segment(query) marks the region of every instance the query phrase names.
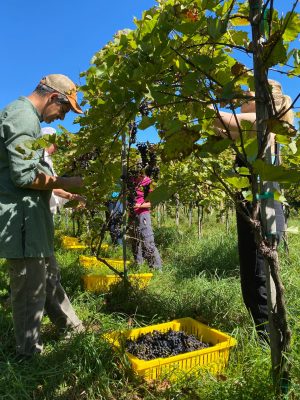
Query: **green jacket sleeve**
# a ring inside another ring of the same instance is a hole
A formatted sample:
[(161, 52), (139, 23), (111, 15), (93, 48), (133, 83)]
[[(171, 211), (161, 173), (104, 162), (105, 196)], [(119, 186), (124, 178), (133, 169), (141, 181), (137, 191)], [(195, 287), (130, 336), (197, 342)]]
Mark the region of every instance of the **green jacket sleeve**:
[(37, 124), (36, 118), (34, 118), (29, 114), (24, 113), (24, 116), (16, 115), (19, 110), (15, 110), (11, 112), (3, 119), (2, 126), (1, 136), (3, 136), (7, 152), (8, 161), (10, 169), (10, 175), (13, 182), (17, 187), (25, 187), (31, 184), (35, 179), (39, 170), (40, 155), (37, 151), (33, 151), (26, 146), (26, 142), (34, 140), (39, 130), (39, 123)]

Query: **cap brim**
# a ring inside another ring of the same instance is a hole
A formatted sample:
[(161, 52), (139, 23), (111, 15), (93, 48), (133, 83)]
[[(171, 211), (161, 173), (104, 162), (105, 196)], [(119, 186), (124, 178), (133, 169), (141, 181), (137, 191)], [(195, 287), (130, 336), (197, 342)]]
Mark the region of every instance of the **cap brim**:
[(76, 100), (72, 97), (71, 96), (67, 96), (68, 99), (70, 103), (72, 109), (75, 113), (82, 114), (83, 112)]

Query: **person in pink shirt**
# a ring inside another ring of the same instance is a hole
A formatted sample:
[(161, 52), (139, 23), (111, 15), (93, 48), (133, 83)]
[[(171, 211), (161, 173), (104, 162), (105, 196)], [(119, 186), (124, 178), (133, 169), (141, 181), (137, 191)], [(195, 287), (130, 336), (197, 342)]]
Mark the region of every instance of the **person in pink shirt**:
[(138, 177), (134, 179), (134, 193), (131, 193), (134, 197), (133, 209), (131, 209), (129, 217), (129, 234), (134, 258), (137, 265), (143, 264), (145, 259), (147, 261), (151, 269), (162, 270), (162, 261), (154, 240), (154, 235), (151, 223), (151, 218), (150, 213), (151, 205), (150, 201), (147, 201), (147, 196), (151, 189), (150, 190), (151, 179), (142, 173)]

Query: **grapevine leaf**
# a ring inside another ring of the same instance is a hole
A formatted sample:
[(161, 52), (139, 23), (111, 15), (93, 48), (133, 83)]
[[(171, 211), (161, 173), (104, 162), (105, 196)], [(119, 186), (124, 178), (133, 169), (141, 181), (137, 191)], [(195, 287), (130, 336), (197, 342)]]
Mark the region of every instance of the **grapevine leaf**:
[(200, 133), (193, 130), (182, 128), (182, 130), (174, 133), (169, 137), (165, 144), (164, 149), (162, 155), (163, 159), (167, 160), (171, 160), (177, 158), (182, 159), (188, 156), (193, 151), (195, 143), (200, 137)]
[(65, 203), (63, 207), (66, 208), (75, 208), (79, 205), (79, 201), (77, 200), (72, 200), (68, 201), (67, 203)]
[(287, 204), (286, 198), (284, 196), (281, 192), (277, 191), (275, 191), (274, 194), (274, 200), (275, 200), (282, 203)]
[(203, 153), (208, 153), (216, 155), (221, 153), (225, 150), (232, 144), (232, 140), (230, 139), (222, 139), (213, 136), (208, 138), (206, 142), (202, 145), (199, 146), (200, 156), (202, 152)]
[(207, 22), (207, 27), (208, 33), (211, 38), (215, 40), (219, 38), (221, 36), (226, 32), (227, 24), (228, 26), (228, 21), (217, 18), (208, 17)]
[(244, 190), (246, 191), (242, 191), (242, 194), (245, 200), (250, 201), (254, 200), (253, 199), (253, 195), (251, 190)]
[(276, 138), (276, 142), (283, 145), (289, 145), (291, 142), (291, 138), (287, 137), (288, 136), (278, 135), (277, 133)]
[(284, 64), (286, 62), (287, 56), (287, 51), (283, 43), (283, 40), (281, 36), (281, 32), (280, 31), (276, 31), (275, 33), (271, 35), (269, 39), (266, 43), (264, 49), (263, 56), (265, 64), (265, 67), (269, 67), (269, 68), (280, 63)]
[(288, 20), (288, 23), (282, 37), (284, 41), (289, 42), (290, 42), (294, 40), (298, 37), (300, 30), (300, 17), (299, 13), (292, 12), (288, 12), (285, 17), (284, 21), (284, 25)]
[(151, 203), (153, 207), (160, 203), (164, 201), (167, 201), (176, 191), (176, 186), (174, 185), (170, 186), (166, 184), (163, 184), (159, 186), (152, 192), (147, 196), (147, 201), (148, 199)]
[(228, 177), (224, 179), (233, 186), (238, 189), (241, 189), (249, 187), (250, 185), (249, 179), (246, 177), (240, 177), (237, 176), (233, 177)]
[(262, 180), (267, 181), (273, 181), (281, 183), (298, 183), (300, 179), (299, 178), (300, 174), (299, 170), (292, 170), (291, 168), (287, 169), (286, 167), (282, 166), (278, 166), (266, 164), (263, 160), (256, 160), (253, 165), (254, 172), (259, 175)]
[(271, 119), (268, 121), (268, 125), (269, 131), (278, 135), (284, 136), (288, 136), (290, 137), (295, 136), (296, 132), (296, 130), (294, 126), (285, 121), (276, 119)]
[(231, 24), (234, 26), (245, 26), (249, 25), (249, 18), (245, 16), (246, 17), (240, 16), (236, 16), (231, 20)]
[(153, 125), (154, 124), (154, 120), (151, 118), (147, 116), (143, 116), (142, 120), (141, 121), (138, 126), (138, 129), (143, 130), (144, 130)]
[(296, 154), (297, 152), (297, 146), (294, 140), (293, 142), (289, 143), (289, 147), (292, 153), (292, 154)]
[(251, 174), (248, 168), (246, 167), (240, 167), (236, 168), (239, 174), (242, 175), (251, 175)]

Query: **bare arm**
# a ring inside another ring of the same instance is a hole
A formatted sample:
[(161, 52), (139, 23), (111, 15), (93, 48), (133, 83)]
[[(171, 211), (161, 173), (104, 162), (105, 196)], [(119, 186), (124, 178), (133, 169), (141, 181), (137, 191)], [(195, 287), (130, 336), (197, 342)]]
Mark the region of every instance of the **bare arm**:
[(214, 123), (215, 130), (217, 134), (224, 137), (228, 137), (226, 129), (230, 131), (230, 135), (233, 140), (236, 140), (240, 135), (240, 127), (242, 121), (247, 121), (252, 123), (252, 128), (251, 132), (256, 133), (256, 113), (239, 113), (235, 115), (231, 113), (227, 112), (219, 111), (219, 118), (215, 118)]
[(31, 189), (40, 190), (66, 189), (66, 190), (82, 187), (83, 182), (81, 177), (66, 177), (50, 176), (43, 173), (39, 172), (33, 182), (29, 185), (27, 187)]
[(86, 199), (82, 196), (78, 194), (71, 193), (62, 189), (53, 189), (53, 192), (55, 195), (64, 199), (71, 200), (76, 200), (80, 202), (85, 204), (86, 203)]
[(151, 207), (151, 203), (149, 202), (143, 202), (145, 203), (137, 204), (133, 207), (136, 209), (147, 209)]
[(72, 193), (68, 192), (63, 189), (53, 189), (53, 194), (61, 198), (69, 200), (72, 200)]

